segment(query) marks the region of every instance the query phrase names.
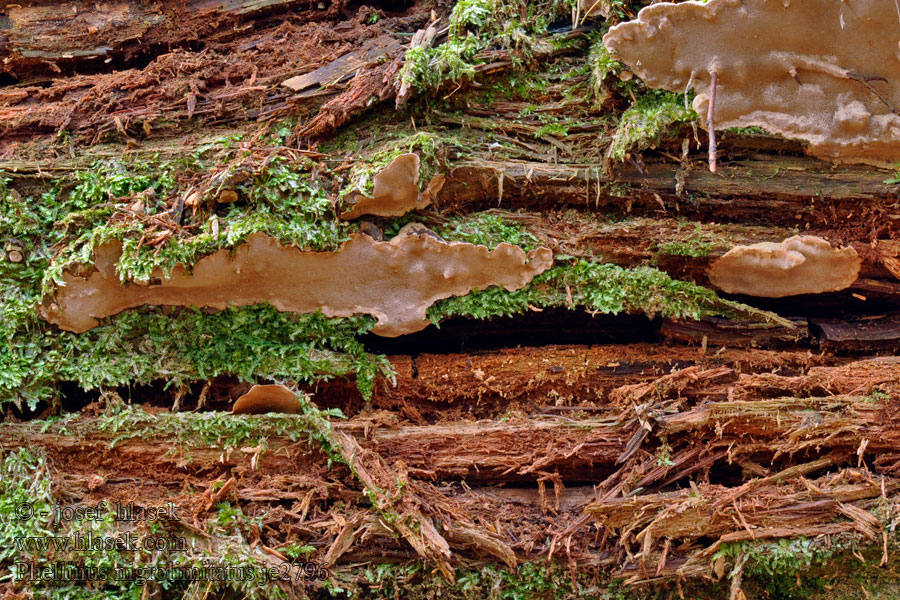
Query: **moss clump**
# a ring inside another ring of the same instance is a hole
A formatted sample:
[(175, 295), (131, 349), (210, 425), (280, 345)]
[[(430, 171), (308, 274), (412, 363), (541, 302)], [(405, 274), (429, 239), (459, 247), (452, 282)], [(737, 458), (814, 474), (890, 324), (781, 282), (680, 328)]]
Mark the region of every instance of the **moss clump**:
[[(16, 540), (24, 537), (47, 535), (52, 533), (47, 528), (47, 519), (42, 519), (38, 516), (41, 512), (49, 510), (54, 504), (52, 492), (52, 482), (47, 471), (46, 460), (44, 456), (25, 448), (21, 448), (5, 455), (0, 454), (0, 530), (0, 565), (22, 558), (21, 551), (16, 546)], [(21, 514), (22, 505), (34, 510), (34, 514)]]
[(0, 349), (0, 405), (11, 402), (21, 406), (23, 401), (33, 408), (41, 401), (55, 401), (60, 382), (75, 382), (84, 390), (145, 384), (161, 380), (168, 386), (183, 387), (192, 382), (230, 373), (250, 383), (262, 379), (288, 379), (305, 382), (344, 376), (355, 376), (362, 395), (370, 397), (376, 375), (391, 372), (385, 358), (367, 354), (355, 337), (370, 330), (374, 323), (371, 318), (328, 319), (319, 313), (298, 315), (280, 312), (267, 304), (250, 307), (231, 308), (211, 314), (195, 309), (169, 311), (160, 308), (123, 313), (80, 335), (52, 329), (32, 314), (30, 321), (0, 325), (5, 344)]
[(837, 540), (828, 547), (802, 536), (771, 541), (724, 543), (713, 557), (713, 562), (730, 566), (733, 574), (740, 571), (742, 577), (748, 584), (762, 588), (767, 596), (789, 600), (810, 598), (814, 593), (823, 591), (825, 582), (810, 572), (815, 567), (821, 567), (847, 549), (847, 544)]
[(345, 418), (339, 409), (321, 410), (301, 395), (300, 400), (301, 410), (300, 415), (235, 415), (219, 412), (174, 412), (151, 414), (138, 407), (117, 403), (109, 407), (105, 415), (99, 418), (98, 429), (114, 436), (111, 447), (123, 440), (135, 438), (172, 440), (184, 449), (199, 447), (235, 448), (249, 446), (258, 446), (270, 437), (278, 437), (296, 441), (305, 439), (321, 448), (328, 458), (329, 463), (346, 463), (345, 459), (335, 448), (330, 437), (330, 418)]
[(592, 90), (596, 99), (600, 100), (606, 97), (606, 82), (608, 78), (613, 77), (618, 78), (619, 74), (625, 69), (625, 65), (614, 58), (613, 56), (603, 44), (601, 39), (598, 39), (591, 45), (587, 60), (590, 70), (590, 78)]
[(510, 243), (519, 246), (528, 251), (540, 246), (540, 240), (532, 234), (523, 226), (499, 215), (488, 212), (484, 212), (469, 216), (454, 215), (442, 226), (435, 231), (447, 241), (458, 241), (484, 245), (492, 249), (501, 243)]
[(0, 402), (35, 408), (40, 401), (56, 401), (60, 382), (75, 382), (84, 389), (149, 383), (160, 380), (178, 387), (221, 374), (232, 374), (248, 381), (266, 378), (305, 381), (355, 374), (362, 393), (369, 396), (375, 376), (388, 368), (385, 360), (367, 355), (355, 338), (372, 327), (372, 319), (327, 319), (320, 315), (289, 315), (266, 306), (236, 308), (212, 314), (195, 310), (152, 309), (114, 316), (93, 331), (78, 335), (57, 330), (38, 317), (36, 308), (44, 295), (53, 291), (64, 271), (92, 262), (94, 247), (111, 239), (121, 240), (125, 250), (118, 266), (121, 278), (147, 279), (158, 267), (168, 272), (176, 263), (191, 265), (202, 256), (220, 248), (236, 246), (257, 230), (304, 249), (334, 249), (346, 238), (351, 226), (336, 220), (327, 192), (300, 167), (275, 156), (238, 188), (246, 203), (228, 206), (221, 214), (212, 214), (176, 232), (168, 242), (155, 248), (141, 242), (152, 230), (152, 220), (111, 218), (140, 193), (148, 216), (162, 213), (175, 192), (176, 180), (192, 175), (188, 164), (181, 172), (169, 164), (130, 164), (103, 161), (71, 177), (53, 181), (45, 192), (26, 197), (9, 187), (10, 178), (0, 176), (0, 241), (20, 247), (23, 261), (0, 260)]
[[(509, 600), (532, 598), (555, 598), (600, 597), (615, 598), (618, 596), (600, 596), (588, 594), (586, 589), (577, 590), (571, 577), (563, 565), (525, 562), (513, 570), (488, 565), (477, 568), (457, 568), (455, 575), (455, 582), (451, 584), (444, 580), (438, 580), (420, 561), (403, 564), (383, 563), (367, 567), (356, 581), (348, 582), (344, 590), (349, 598), (395, 598), (402, 592), (406, 598), (428, 597), (432, 594), (448, 598), (474, 598), (487, 597)], [(619, 588), (618, 580), (610, 580), (604, 587), (611, 592)]]
[[(189, 169), (177, 172), (171, 163), (126, 164), (118, 161), (99, 161), (89, 169), (55, 181), (41, 195), (25, 197), (8, 187), (9, 178), (0, 176), (0, 241), (13, 241), (24, 249), (25, 263), (0, 263), (0, 277), (28, 284), (39, 278), (43, 293), (49, 293), (60, 283), (63, 271), (92, 263), (93, 249), (109, 240), (120, 240), (123, 245), (123, 254), (117, 267), (122, 279), (147, 280), (157, 267), (168, 273), (177, 264), (193, 265), (200, 257), (220, 249), (236, 247), (253, 233), (262, 232), (303, 249), (324, 250), (337, 248), (347, 237), (349, 226), (335, 219), (328, 193), (299, 166), (290, 164), (281, 157), (274, 157), (260, 171), (236, 188), (248, 202), (229, 206), (220, 214), (200, 212), (178, 229), (164, 243), (155, 246), (146, 242), (163, 232), (152, 221), (172, 209), (166, 200), (177, 193), (176, 177), (190, 177), (194, 173)], [(141, 197), (146, 218), (130, 218), (125, 208), (137, 197)]]
[[(156, 231), (152, 219), (136, 218), (111, 219), (115, 212), (126, 206), (125, 202), (116, 203), (115, 198), (125, 198), (153, 187), (158, 198), (172, 191), (171, 174), (164, 166), (161, 180), (122, 172), (125, 167), (118, 163), (98, 163), (90, 171), (79, 175), (80, 182), (69, 192), (66, 200), (55, 203), (55, 209), (33, 220), (42, 229), (43, 243), (54, 242), (56, 249), (43, 277), (43, 289), (45, 293), (61, 282), (62, 273), (78, 265), (90, 264), (94, 248), (113, 239), (123, 243), (123, 253), (117, 268), (122, 279), (147, 280), (158, 267), (167, 275), (176, 264), (191, 265), (203, 256), (219, 249), (236, 247), (254, 233), (261, 232), (303, 249), (328, 250), (337, 248), (347, 237), (349, 227), (335, 218), (328, 193), (299, 167), (275, 156), (266, 166), (235, 188), (247, 203), (232, 204), (221, 214), (194, 215), (199, 220), (189, 224), (193, 230), (175, 230), (173, 237), (157, 247), (146, 243)], [(147, 216), (158, 215), (170, 209), (161, 201), (144, 203)], [(109, 183), (98, 183), (114, 171), (123, 182), (118, 189), (111, 189)], [(57, 233), (48, 235), (48, 227)]]
[(521, 314), (533, 308), (554, 307), (583, 308), (587, 310), (608, 314), (627, 312), (695, 319), (710, 315), (737, 317), (749, 317), (775, 322), (784, 326), (790, 326), (788, 322), (773, 314), (718, 297), (713, 291), (689, 282), (674, 280), (662, 271), (645, 266), (628, 269), (616, 265), (579, 260), (569, 264), (554, 267), (540, 275), (524, 288), (511, 293), (496, 287), (441, 301), (432, 306), (427, 315), (437, 325), (442, 319), (454, 316), (466, 316), (480, 319)]
[(767, 134), (766, 130), (761, 127), (757, 126), (749, 126), (747, 127), (737, 127), (725, 128), (721, 133), (728, 133), (736, 135), (765, 135)]
[(672, 256), (682, 256), (692, 258), (699, 258), (709, 256), (713, 249), (718, 246), (726, 248), (731, 245), (725, 239), (706, 230), (702, 224), (682, 221), (678, 223), (678, 233), (685, 236), (680, 239), (658, 244), (656, 248), (657, 253)]
[[(332, 589), (334, 597), (392, 599), (400, 597), (414, 600), (439, 597), (449, 599), (494, 598), (504, 600), (548, 600), (560, 598), (580, 598), (602, 600), (663, 600), (669, 597), (673, 585), (668, 582), (659, 585), (625, 586), (623, 581), (602, 568), (580, 566), (570, 570), (566, 564), (534, 561), (524, 562), (513, 570), (493, 565), (458, 567), (455, 572), (455, 581), (451, 583), (419, 561), (399, 564), (384, 563), (369, 565), (363, 571), (335, 569), (336, 588)], [(685, 580), (682, 585), (686, 598), (703, 599), (721, 598), (727, 591), (727, 585), (720, 582), (704, 583), (702, 587)]]
[(608, 150), (608, 156), (612, 161), (622, 162), (630, 152), (643, 150), (655, 146), (670, 131), (672, 126), (693, 122), (697, 117), (693, 110), (686, 107), (684, 95), (665, 91), (653, 90), (642, 94), (621, 116)]
[[(46, 515), (53, 513), (56, 503), (52, 493), (53, 486), (46, 458), (42, 455), (23, 448), (3, 456), (0, 465), (0, 580), (10, 579), (14, 585), (25, 575), (19, 572), (13, 563), (23, 563), (39, 569), (59, 565), (76, 564), (87, 569), (105, 569), (113, 571), (116, 561), (125, 561), (125, 556), (117, 550), (85, 550), (76, 552), (52, 545), (53, 541), (64, 543), (74, 535), (102, 537), (117, 535), (112, 513), (100, 519), (67, 521), (52, 527)], [(54, 599), (83, 598), (105, 598), (116, 600), (140, 597), (142, 586), (136, 582), (125, 582), (121, 585), (111, 585), (102, 590), (90, 590), (87, 586), (69, 585), (61, 581), (29, 581), (27, 586), (33, 597)]]
[[(289, 597), (281, 587), (266, 580), (265, 561), (260, 549), (252, 550), (247, 540), (252, 527), (260, 528), (259, 519), (249, 519), (239, 508), (221, 507), (219, 522), (227, 521), (221, 530), (212, 531), (213, 535), (201, 537), (179, 528), (177, 521), (153, 520), (136, 528), (134, 522), (126, 521), (120, 526), (112, 506), (91, 505), (99, 511), (87, 519), (55, 519), (56, 525), (46, 525), (55, 520), (46, 518), (56, 508), (48, 466), (44, 457), (24, 449), (0, 457), (0, 581), (6, 581), (18, 595), (48, 600), (136, 600), (149, 596), (161, 596), (164, 589), (166, 598), (192, 598), (212, 593), (217, 597), (236, 597), (260, 600)], [(31, 579), (16, 566), (13, 561), (42, 569), (55, 569), (54, 573), (85, 574), (89, 581), (72, 578)], [(122, 540), (128, 548), (76, 548), (75, 543), (85, 545), (87, 537), (95, 541)], [(242, 576), (214, 576), (228, 568)], [(162, 543), (167, 545), (168, 551), (148, 550)], [(23, 517), (23, 507), (34, 515)]]
[(518, 66), (531, 61), (539, 42), (535, 37), (547, 34), (548, 25), (561, 16), (570, 14), (573, 4), (571, 0), (542, 0), (535, 2), (522, 3), (505, 0), (459, 0), (451, 12), (447, 41), (433, 48), (412, 48), (407, 52), (404, 65), (399, 75), (401, 81), (418, 92), (425, 93), (438, 89), (450, 82), (462, 82), (474, 78), (478, 52), (492, 48), (509, 50)]
[(693, 258), (707, 257), (713, 249), (713, 242), (705, 241), (698, 236), (696, 237), (690, 237), (683, 241), (673, 241), (664, 243), (657, 246), (658, 253), (674, 256), (681, 256)]
[(400, 73), (401, 81), (421, 93), (437, 89), (447, 82), (465, 82), (475, 77), (474, 56), (481, 48), (475, 39), (467, 36), (466, 38), (449, 40), (435, 48), (426, 48), (418, 47), (409, 49), (406, 54), (404, 65)]

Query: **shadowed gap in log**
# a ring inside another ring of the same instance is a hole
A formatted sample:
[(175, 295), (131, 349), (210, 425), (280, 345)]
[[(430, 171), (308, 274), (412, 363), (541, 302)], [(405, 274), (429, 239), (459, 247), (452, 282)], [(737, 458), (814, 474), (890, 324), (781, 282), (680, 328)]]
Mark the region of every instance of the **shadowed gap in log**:
[(431, 326), (421, 331), (396, 338), (385, 338), (369, 334), (362, 339), (367, 349), (371, 352), (394, 354), (449, 353), (523, 346), (539, 346), (551, 344), (596, 344), (645, 342), (655, 340), (659, 322), (641, 315), (592, 315), (580, 310), (554, 309), (544, 309), (520, 315), (479, 320), (464, 318), (451, 318), (441, 323), (439, 327)]

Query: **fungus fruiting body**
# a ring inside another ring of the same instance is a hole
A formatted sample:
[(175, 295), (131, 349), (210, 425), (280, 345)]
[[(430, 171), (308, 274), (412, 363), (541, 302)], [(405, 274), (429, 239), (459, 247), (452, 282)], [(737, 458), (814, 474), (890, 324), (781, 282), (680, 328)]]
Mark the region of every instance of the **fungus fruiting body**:
[(115, 268), (122, 251), (120, 243), (109, 243), (96, 248), (94, 270), (85, 278), (66, 272), (54, 298), (45, 300), (41, 310), (46, 319), (68, 331), (82, 332), (97, 325), (99, 319), (141, 305), (174, 305), (223, 309), (230, 305), (249, 305), (268, 302), (280, 311), (305, 313), (320, 310), (327, 316), (344, 317), (365, 313), (377, 318), (375, 334), (392, 337), (420, 330), (427, 326), (426, 309), (435, 301), (497, 284), (511, 291), (522, 287), (553, 264), (553, 253), (545, 247), (526, 253), (519, 247), (503, 242), (493, 250), (467, 243), (444, 241), (428, 235), (403, 235), (382, 243), (364, 234), (354, 235), (335, 252), (313, 252), (280, 245), (276, 239), (256, 233), (232, 253), (224, 249), (198, 260), (190, 274), (179, 264), (166, 280), (159, 271), (153, 275), (160, 283), (120, 282)]
[(431, 195), (424, 195), (420, 198), (418, 187), (420, 160), (418, 155), (410, 153), (397, 156), (390, 164), (375, 175), (373, 181), (373, 193), (371, 197), (360, 194), (355, 195), (356, 202), (351, 208), (340, 215), (341, 219), (350, 220), (365, 215), (370, 215), (387, 217), (394, 216), (401, 216), (409, 211), (426, 207), (432, 200)]
[(725, 292), (772, 298), (837, 291), (847, 288), (858, 278), (861, 260), (857, 253), (852, 247), (835, 249), (824, 239), (813, 236), (793, 236), (780, 243), (766, 242), (733, 248), (712, 264), (708, 272), (711, 283)]
[(297, 414), (301, 410), (297, 395), (284, 385), (276, 384), (268, 385), (255, 385), (245, 394), (239, 397), (235, 402), (232, 409), (232, 414), (261, 414), (271, 412), (289, 414)]
[[(680, 92), (695, 89), (694, 108), (699, 115), (708, 115), (703, 126), (730, 127), (759, 126), (771, 132), (808, 141), (810, 154), (837, 161), (889, 164), (900, 160), (900, 21), (894, 0), (860, 0), (852, 3), (829, 0), (711, 0), (707, 2), (657, 3), (641, 9), (636, 20), (614, 26), (604, 37), (602, 42), (651, 87)], [(714, 110), (710, 110), (713, 87), (717, 88)]]

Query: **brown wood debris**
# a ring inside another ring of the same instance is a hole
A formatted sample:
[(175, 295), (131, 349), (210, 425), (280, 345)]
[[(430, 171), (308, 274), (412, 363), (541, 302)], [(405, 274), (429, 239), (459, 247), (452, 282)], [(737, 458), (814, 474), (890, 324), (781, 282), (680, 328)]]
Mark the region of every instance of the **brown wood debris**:
[[(160, 480), (175, 488), (199, 474), (229, 474), (212, 497), (195, 500), (198, 519), (208, 515), (212, 501), (241, 501), (251, 511), (287, 501), (294, 507), (271, 516), (271, 546), (281, 530), (323, 549), (329, 566), (359, 560), (373, 544), (399, 557), (419, 555), (446, 573), (466, 557), (491, 557), (510, 565), (554, 553), (578, 564), (608, 564), (633, 581), (710, 573), (712, 556), (723, 543), (786, 537), (853, 534), (878, 545), (886, 524), (871, 511), (900, 489), (900, 437), (897, 433), (900, 360), (883, 358), (807, 368), (805, 374), (773, 375), (770, 364), (747, 362), (740, 373), (726, 366), (705, 368), (695, 365), (638, 383), (639, 373), (621, 372), (619, 386), (594, 400), (595, 413), (573, 411), (563, 418), (534, 414), (477, 421), (416, 426), (400, 423), (376, 425), (358, 418), (332, 422), (333, 438), (354, 471), (329, 468), (315, 447), (271, 437), (266, 454), (251, 447), (224, 455), (219, 447), (193, 447), (185, 464), (165, 437), (123, 438), (110, 449), (110, 432), (100, 431), (88, 416), (68, 422), (66, 435), (43, 431), (28, 423), (3, 425), (4, 440), (12, 444), (24, 441), (47, 452), (76, 493), (117, 494), (113, 481), (129, 481), (129, 489), (159, 489)], [(790, 356), (766, 351), (731, 351), (730, 360), (770, 360), (790, 368)], [(503, 481), (536, 484), (538, 489), (496, 487)], [(153, 482), (144, 482), (147, 464), (157, 465)], [(98, 458), (89, 465), (79, 460), (88, 448)], [(598, 480), (597, 488), (582, 488), (572, 481)], [(354, 491), (359, 485), (376, 492), (376, 498)], [(98, 488), (88, 480), (99, 473), (104, 484)], [(400, 389), (412, 383), (401, 375)], [(336, 478), (327, 486), (320, 478)]]

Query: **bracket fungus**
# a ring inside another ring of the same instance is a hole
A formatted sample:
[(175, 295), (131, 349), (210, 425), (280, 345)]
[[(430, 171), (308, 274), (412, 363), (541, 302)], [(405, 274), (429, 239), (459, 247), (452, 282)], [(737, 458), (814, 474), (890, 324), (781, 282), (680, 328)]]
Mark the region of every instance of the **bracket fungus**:
[(350, 220), (366, 215), (389, 217), (401, 216), (409, 211), (424, 208), (430, 204), (437, 192), (432, 189), (435, 182), (443, 183), (443, 176), (437, 176), (429, 183), (428, 190), (420, 196), (418, 186), (420, 160), (417, 154), (407, 153), (395, 157), (389, 165), (376, 174), (373, 181), (373, 197), (355, 194), (356, 203), (348, 210), (340, 214), (341, 219)]
[(694, 108), (698, 115), (708, 115), (701, 123), (714, 135), (713, 128), (759, 126), (771, 132), (808, 141), (810, 153), (820, 158), (842, 162), (860, 162), (884, 165), (900, 160), (900, 14), (894, 0), (859, 0), (852, 2), (828, 0), (711, 0), (706, 4), (694, 1), (654, 4), (641, 9), (636, 20), (614, 26), (604, 37), (602, 42), (651, 87), (680, 92), (695, 89)]
[(321, 312), (335, 318), (369, 313), (378, 320), (373, 332), (389, 338), (421, 330), (429, 324), (425, 311), (434, 301), (497, 285), (514, 292), (553, 264), (553, 251), (542, 247), (526, 253), (520, 247), (502, 242), (494, 249), (462, 242), (446, 242), (427, 235), (403, 235), (383, 243), (356, 233), (335, 252), (317, 252), (282, 246), (274, 239), (258, 232), (233, 252), (223, 249), (196, 262), (191, 275), (179, 264), (168, 279), (162, 279), (162, 272), (154, 273), (153, 283), (119, 281), (115, 268), (123, 249), (117, 241), (96, 248), (94, 270), (85, 278), (66, 272), (54, 298), (46, 298), (40, 310), (47, 320), (68, 331), (83, 332), (97, 325), (98, 319), (144, 305), (169, 305), (223, 308), (268, 303), (285, 312)]
[(736, 246), (713, 263), (707, 273), (712, 284), (725, 292), (761, 297), (778, 298), (788, 296), (838, 291), (849, 287), (858, 277), (861, 263), (861, 259), (852, 247), (834, 248), (824, 239), (813, 236), (793, 236), (780, 243), (765, 242), (744, 246)]
[(276, 384), (269, 385), (254, 385), (248, 392), (237, 399), (232, 408), (232, 414), (260, 414), (272, 412), (287, 414), (297, 414), (301, 410), (297, 395), (284, 385)]

